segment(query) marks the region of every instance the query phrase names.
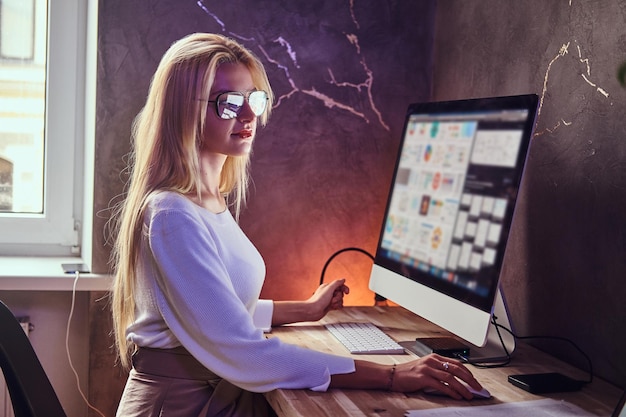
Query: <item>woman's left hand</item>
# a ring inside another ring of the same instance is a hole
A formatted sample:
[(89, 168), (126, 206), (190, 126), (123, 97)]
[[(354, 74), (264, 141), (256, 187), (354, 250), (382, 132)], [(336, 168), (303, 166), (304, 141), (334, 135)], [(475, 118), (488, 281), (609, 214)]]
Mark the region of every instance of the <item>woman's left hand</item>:
[(343, 301), (344, 295), (349, 293), (349, 287), (345, 285), (345, 279), (340, 279), (328, 283), (324, 283), (318, 287), (314, 293), (306, 302), (310, 306), (311, 321), (316, 321), (324, 317), (329, 311), (343, 308)]
[(309, 299), (305, 301), (274, 301), (274, 308), (272, 318), (272, 325), (276, 326), (290, 323), (316, 321), (322, 318), (331, 310), (339, 309), (343, 307), (343, 300), (344, 294), (349, 294), (349, 289), (345, 284), (345, 279), (342, 279), (320, 285)]

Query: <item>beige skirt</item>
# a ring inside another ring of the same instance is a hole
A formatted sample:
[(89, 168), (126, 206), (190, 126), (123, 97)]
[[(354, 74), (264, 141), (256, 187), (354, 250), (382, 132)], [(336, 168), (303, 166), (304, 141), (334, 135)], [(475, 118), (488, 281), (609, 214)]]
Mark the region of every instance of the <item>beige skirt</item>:
[(266, 417), (275, 415), (262, 394), (250, 392), (237, 387), (216, 375), (202, 365), (182, 347), (173, 349), (161, 349), (139, 348), (132, 358), (133, 367), (126, 384), (116, 416), (121, 417), (165, 417), (169, 416), (188, 417)]

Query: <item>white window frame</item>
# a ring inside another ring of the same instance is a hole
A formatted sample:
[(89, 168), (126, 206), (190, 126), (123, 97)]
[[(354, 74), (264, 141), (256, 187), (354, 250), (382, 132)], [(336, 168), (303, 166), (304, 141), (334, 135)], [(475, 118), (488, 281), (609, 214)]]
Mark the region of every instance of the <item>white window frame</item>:
[[(86, 91), (93, 90), (85, 81), (95, 79), (95, 74), (87, 76), (88, 57), (87, 45), (93, 46), (97, 23), (97, 1), (71, 0), (50, 0), (48, 4), (48, 46), (47, 63), (45, 139), (45, 159), (44, 214), (0, 214), (0, 256), (80, 256), (83, 237), (84, 213), (90, 220), (91, 212), (85, 198), (85, 187), (93, 172), (93, 155), (90, 161), (86, 156), (87, 151), (93, 152), (93, 122), (95, 115), (90, 113), (87, 122), (86, 117), (94, 108), (86, 98)], [(95, 51), (88, 51), (91, 57), (95, 56)], [(89, 64), (91, 72), (96, 67)]]

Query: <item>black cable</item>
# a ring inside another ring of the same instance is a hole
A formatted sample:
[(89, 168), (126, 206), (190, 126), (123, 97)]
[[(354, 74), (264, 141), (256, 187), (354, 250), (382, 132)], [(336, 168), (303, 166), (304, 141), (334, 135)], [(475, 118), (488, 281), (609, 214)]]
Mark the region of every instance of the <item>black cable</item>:
[(571, 340), (563, 337), (555, 336), (540, 335), (528, 336), (520, 336), (516, 335), (513, 331), (497, 323), (494, 318), (494, 324), (496, 327), (496, 329), (501, 328), (510, 334), (515, 338), (520, 340), (537, 339), (541, 339), (554, 340), (568, 343), (580, 353), (584, 357), (587, 362), (588, 366), (589, 379), (586, 381), (581, 382), (587, 383), (591, 383), (593, 380), (593, 369), (592, 362), (589, 356), (575, 343)]
[[(348, 247), (337, 251), (332, 255), (328, 259), (325, 264), (322, 270), (320, 278), (320, 285), (322, 285), (324, 281), (326, 269), (327, 269), (330, 263), (335, 257), (344, 252), (351, 251), (356, 251), (362, 253), (366, 255), (373, 261), (375, 261), (375, 257), (371, 254), (363, 249), (356, 247)], [(386, 301), (386, 298), (378, 294), (375, 294), (375, 302)]]
[(320, 285), (323, 285), (326, 270), (330, 263), (335, 257), (344, 252), (351, 251), (355, 251), (360, 252), (366, 255), (373, 261), (375, 260), (374, 256), (372, 255), (368, 252), (363, 249), (356, 247), (349, 247), (339, 250), (329, 257), (324, 266), (321, 273), (320, 281)]
[(469, 364), (471, 364), (479, 368), (495, 368), (507, 366), (511, 361), (511, 354), (506, 347), (499, 329), (504, 330), (517, 340), (540, 339), (555, 340), (569, 343), (572, 346), (586, 359), (588, 366), (589, 379), (581, 382), (590, 383), (593, 381), (593, 371), (592, 362), (588, 355), (577, 345), (571, 340), (563, 337), (542, 335), (528, 336), (520, 336), (516, 334), (510, 329), (498, 323), (497, 322), (497, 316), (492, 316), (492, 324), (494, 325), (507, 359), (500, 363), (491, 364), (487, 363), (475, 363), (466, 357), (457, 357), (460, 359)]

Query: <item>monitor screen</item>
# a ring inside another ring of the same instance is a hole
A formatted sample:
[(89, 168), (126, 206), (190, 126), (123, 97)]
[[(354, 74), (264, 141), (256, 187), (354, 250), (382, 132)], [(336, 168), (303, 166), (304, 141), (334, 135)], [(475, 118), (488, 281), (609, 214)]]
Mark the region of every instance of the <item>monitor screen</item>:
[[(372, 290), (479, 346), (484, 342), (498, 287), (499, 277), (519, 187), (536, 115), (538, 99), (536, 95), (514, 96), (411, 104), (408, 109), (370, 282)], [(476, 331), (474, 321), (481, 323)]]

